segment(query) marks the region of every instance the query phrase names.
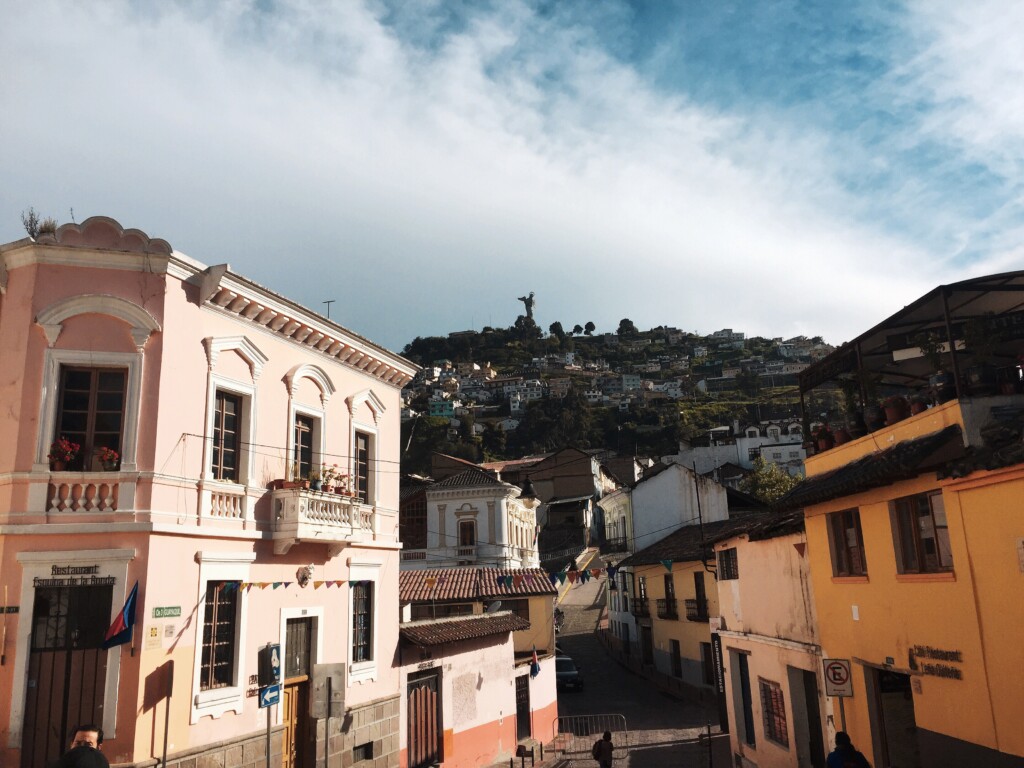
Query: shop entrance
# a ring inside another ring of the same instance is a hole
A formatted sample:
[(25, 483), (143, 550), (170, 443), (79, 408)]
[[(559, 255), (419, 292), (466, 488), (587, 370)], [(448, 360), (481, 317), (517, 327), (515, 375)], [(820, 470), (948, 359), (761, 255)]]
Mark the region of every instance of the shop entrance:
[(81, 723), (102, 723), (108, 651), (100, 648), (111, 618), (112, 585), (87, 586), (37, 587), (34, 594), (25, 714), (21, 759), (21, 768), (34, 768), (45, 765), (62, 754), (68, 747), (69, 729)]
[(875, 740), (881, 751), (880, 768), (923, 768), (920, 760), (913, 697), (910, 676), (888, 670), (874, 669), (870, 673), (874, 684), (873, 719), (877, 732)]

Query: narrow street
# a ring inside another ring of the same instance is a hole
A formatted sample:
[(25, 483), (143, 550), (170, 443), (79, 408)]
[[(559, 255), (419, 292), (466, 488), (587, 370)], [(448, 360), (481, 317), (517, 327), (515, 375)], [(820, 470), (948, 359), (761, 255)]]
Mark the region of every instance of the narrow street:
[[(712, 765), (706, 746), (696, 741), (709, 722), (713, 729), (717, 724), (717, 712), (694, 703), (684, 702), (659, 691), (653, 683), (624, 668), (607, 653), (594, 633), (604, 609), (606, 577), (583, 584), (577, 584), (568, 589), (560, 605), (565, 614), (565, 624), (557, 640), (563, 652), (575, 660), (585, 681), (584, 691), (559, 691), (559, 715), (624, 714), (629, 732), (628, 757), (616, 755), (615, 768), (702, 768)], [(715, 766), (729, 766), (728, 742), (720, 739), (716, 745)], [(590, 566), (599, 567), (604, 564), (596, 557)], [(592, 766), (595, 761), (585, 760), (580, 765)]]

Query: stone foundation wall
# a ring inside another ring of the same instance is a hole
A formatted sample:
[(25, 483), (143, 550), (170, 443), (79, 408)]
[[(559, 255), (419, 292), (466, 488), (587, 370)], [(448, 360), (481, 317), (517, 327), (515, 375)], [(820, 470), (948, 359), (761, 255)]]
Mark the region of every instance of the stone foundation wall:
[[(266, 755), (266, 731), (261, 731), (238, 740), (228, 741), (168, 755), (167, 768), (267, 768)], [(270, 767), (274, 768), (282, 764), (282, 750), (283, 726), (276, 726), (271, 728), (271, 754)], [(155, 759), (142, 762), (133, 764), (135, 768), (150, 768), (160, 764)]]
[[(347, 710), (344, 717), (318, 720), (316, 724), (317, 754), (316, 768), (328, 768), (326, 756), (329, 751), (331, 768), (399, 768), (400, 697), (397, 695), (376, 700)], [(373, 756), (368, 759), (356, 759), (355, 749), (369, 744)]]

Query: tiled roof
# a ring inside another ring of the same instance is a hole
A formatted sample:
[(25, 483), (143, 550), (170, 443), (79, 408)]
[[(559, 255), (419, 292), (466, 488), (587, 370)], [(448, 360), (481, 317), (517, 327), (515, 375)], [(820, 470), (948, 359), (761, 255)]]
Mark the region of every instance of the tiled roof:
[(751, 512), (736, 515), (727, 520), (708, 523), (702, 525), (686, 525), (671, 533), (648, 547), (637, 552), (619, 563), (620, 566), (655, 565), (663, 560), (671, 560), (675, 562), (690, 562), (712, 557), (714, 543), (747, 531), (758, 523), (774, 515), (767, 512)]
[[(400, 602), (404, 603), (437, 600), (479, 600), (504, 596), (556, 595), (557, 591), (552, 585), (547, 574), (541, 568), (514, 569), (456, 567), (405, 571), (400, 571)], [(507, 586), (497, 584), (498, 576), (513, 576), (513, 583)], [(522, 577), (516, 585), (516, 576)]]
[(504, 484), (489, 473), (476, 469), (468, 469), (468, 470), (446, 478), (434, 484), (431, 488), (446, 488), (469, 487), (492, 486), (502, 486)]
[(799, 532), (804, 530), (804, 517), (802, 509), (797, 511), (767, 516), (763, 519), (749, 527), (746, 532), (750, 541), (756, 541), (777, 538)]
[(400, 635), (402, 639), (420, 646), (435, 646), (531, 628), (530, 623), (508, 612), (500, 612), (495, 614), (406, 624), (400, 625)]
[(869, 454), (830, 472), (804, 480), (772, 505), (775, 510), (790, 510), (824, 502), (890, 484), (896, 481), (915, 477), (930, 469), (936, 469), (964, 455), (965, 451), (960, 427), (954, 424), (940, 431), (919, 438), (903, 441), (890, 448)]

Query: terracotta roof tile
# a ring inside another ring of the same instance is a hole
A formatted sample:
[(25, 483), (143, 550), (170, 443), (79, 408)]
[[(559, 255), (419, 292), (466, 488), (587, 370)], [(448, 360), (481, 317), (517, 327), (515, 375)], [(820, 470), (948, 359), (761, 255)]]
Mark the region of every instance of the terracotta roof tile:
[[(557, 595), (557, 590), (552, 585), (546, 572), (541, 568), (515, 569), (457, 567), (400, 571), (400, 601), (404, 603), (437, 600), (480, 600), (502, 596)], [(496, 580), (499, 576), (513, 576), (513, 582), (511, 586), (499, 585)], [(516, 585), (516, 576), (522, 577)]]
[(526, 629), (530, 629), (530, 623), (508, 612), (499, 612), (494, 614), (405, 624), (400, 625), (400, 635), (402, 639), (420, 646), (433, 646)]
[(476, 469), (468, 469), (468, 470), (446, 478), (434, 484), (431, 488), (475, 487), (486, 486), (501, 486), (504, 484), (489, 473)]

